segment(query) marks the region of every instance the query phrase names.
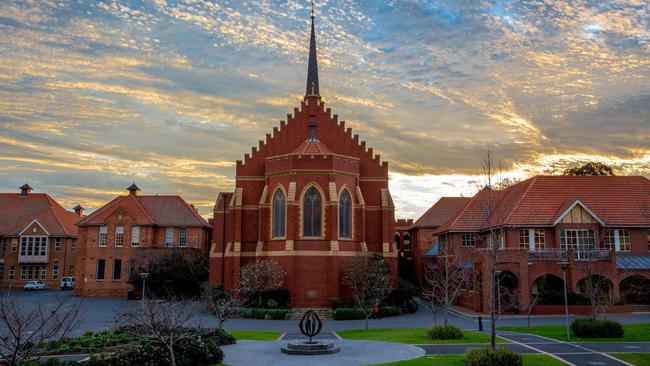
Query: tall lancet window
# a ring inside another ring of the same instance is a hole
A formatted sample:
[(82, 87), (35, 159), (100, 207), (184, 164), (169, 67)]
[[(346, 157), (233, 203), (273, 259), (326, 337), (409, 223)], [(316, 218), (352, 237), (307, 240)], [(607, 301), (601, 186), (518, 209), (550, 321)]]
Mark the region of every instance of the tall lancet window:
[(339, 238), (351, 238), (351, 218), (352, 212), (351, 197), (349, 191), (346, 189), (344, 189), (340, 196), (339, 201)]
[(286, 210), (285, 196), (283, 191), (281, 189), (277, 189), (274, 195), (273, 200), (273, 238), (280, 238), (285, 237), (285, 230), (286, 218), (285, 214)]
[(321, 217), (322, 201), (320, 193), (316, 188), (312, 186), (305, 192), (303, 200), (303, 237), (321, 237)]

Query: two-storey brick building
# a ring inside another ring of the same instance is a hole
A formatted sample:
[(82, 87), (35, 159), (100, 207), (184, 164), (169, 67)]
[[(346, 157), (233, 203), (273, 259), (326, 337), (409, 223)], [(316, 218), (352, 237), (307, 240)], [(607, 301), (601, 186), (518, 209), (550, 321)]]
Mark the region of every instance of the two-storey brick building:
[[(626, 303), (649, 304), (650, 297), (636, 290), (650, 286), (650, 180), (643, 177), (621, 176), (537, 176), (500, 191), (483, 189), (435, 231), (437, 243), (432, 244), (433, 249), (444, 240), (451, 244), (453, 255), (461, 257), (473, 279), (470, 291), (460, 299), (460, 304), (483, 312), (489, 308), (489, 291), (493, 280), (517, 293), (519, 304), (527, 304), (536, 294), (563, 293), (563, 264), (566, 264), (567, 288), (570, 293), (582, 294), (588, 291), (590, 276), (595, 279), (609, 297)], [(499, 239), (498, 278), (490, 278), (488, 233), (496, 231)]]
[(173, 250), (196, 251), (207, 256), (210, 239), (210, 226), (197, 212), (195, 208), (176, 195), (138, 195), (139, 188), (134, 184), (128, 188), (129, 194), (118, 197), (86, 217), (78, 223), (78, 240), (76, 260), (76, 278), (75, 294), (87, 296), (124, 296), (133, 286), (128, 282), (132, 271), (146, 259), (167, 254)]
[(75, 212), (68, 211), (47, 194), (43, 193), (33, 193), (30, 185), (26, 184), (21, 187), (21, 193), (0, 193), (0, 289), (13, 289), (22, 288), (28, 280), (39, 280), (44, 282), (47, 287), (58, 288), (61, 276), (73, 276), (75, 269), (74, 259), (77, 249), (77, 228), (75, 224), (82, 218), (83, 208), (79, 206), (75, 207)]

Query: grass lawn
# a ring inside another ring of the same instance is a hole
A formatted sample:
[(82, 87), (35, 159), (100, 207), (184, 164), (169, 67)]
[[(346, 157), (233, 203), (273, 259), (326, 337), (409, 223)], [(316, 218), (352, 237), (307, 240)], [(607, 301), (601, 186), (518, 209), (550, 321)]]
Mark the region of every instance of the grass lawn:
[[(441, 355), (437, 356), (424, 356), (417, 359), (383, 364), (374, 366), (463, 366), (465, 357), (464, 355)], [(566, 364), (558, 360), (546, 355), (523, 355), (524, 366), (564, 366)]]
[(650, 366), (650, 353), (614, 353), (610, 355), (623, 360), (633, 364), (637, 366)]
[(275, 331), (238, 331), (232, 330), (234, 331), (228, 331), (228, 333), (235, 337), (236, 340), (247, 340), (268, 341), (272, 341), (277, 339), (282, 333)]
[[(463, 331), (465, 338), (461, 340), (432, 340), (427, 337), (427, 328), (397, 328), (395, 329), (380, 329), (358, 330), (345, 330), (337, 331), (338, 335), (345, 339), (354, 339), (382, 341), (411, 344), (457, 344), (480, 343), (490, 343), (490, 335), (486, 333), (482, 333), (469, 331)], [(507, 343), (508, 341), (497, 337), (497, 343)]]
[[(576, 342), (627, 342), (650, 341), (650, 324), (623, 324), (624, 336), (621, 338), (577, 338), (572, 335), (570, 341)], [(497, 329), (502, 330), (534, 334), (558, 340), (566, 341), (566, 330), (564, 326), (560, 325), (550, 325), (548, 326), (518, 327), (500, 327)]]

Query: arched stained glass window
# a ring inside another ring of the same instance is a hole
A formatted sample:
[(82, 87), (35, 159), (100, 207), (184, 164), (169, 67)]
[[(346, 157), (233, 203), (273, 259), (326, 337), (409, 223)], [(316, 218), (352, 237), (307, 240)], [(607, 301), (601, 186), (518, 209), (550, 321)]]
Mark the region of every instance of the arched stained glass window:
[(305, 192), (303, 202), (303, 237), (321, 237), (321, 213), (322, 201), (320, 193), (316, 188), (312, 186)]
[(285, 216), (286, 208), (284, 192), (280, 189), (277, 189), (274, 195), (273, 200), (273, 237), (277, 238), (285, 236), (285, 222), (286, 224)]
[(351, 238), (351, 224), (352, 206), (351, 197), (349, 192), (346, 188), (340, 196), (339, 201), (339, 238)]

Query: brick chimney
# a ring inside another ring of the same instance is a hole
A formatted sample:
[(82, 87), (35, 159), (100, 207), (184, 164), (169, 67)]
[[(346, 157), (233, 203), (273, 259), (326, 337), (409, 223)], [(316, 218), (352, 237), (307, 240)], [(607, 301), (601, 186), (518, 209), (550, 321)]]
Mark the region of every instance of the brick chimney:
[(76, 215), (83, 216), (84, 208), (79, 204), (73, 208), (73, 209)]
[(130, 195), (136, 196), (140, 190), (140, 189), (134, 182), (132, 185), (127, 188), (127, 191), (128, 189)]
[(20, 197), (26, 197), (32, 192), (33, 188), (26, 183), (22, 186), (18, 188), (21, 189)]

